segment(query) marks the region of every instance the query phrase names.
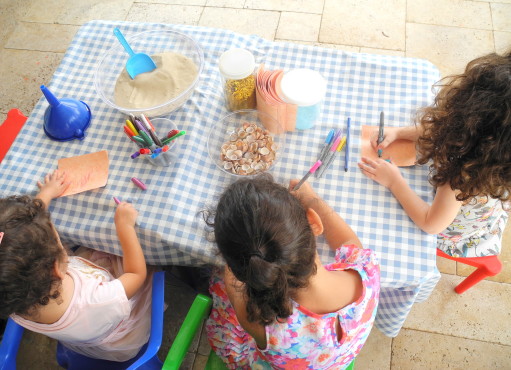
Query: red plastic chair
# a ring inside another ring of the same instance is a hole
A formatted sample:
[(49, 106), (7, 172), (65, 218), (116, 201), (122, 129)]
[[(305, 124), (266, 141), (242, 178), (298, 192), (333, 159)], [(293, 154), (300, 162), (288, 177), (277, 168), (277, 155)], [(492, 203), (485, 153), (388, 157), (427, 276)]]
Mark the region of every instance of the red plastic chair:
[(502, 269), (502, 264), (497, 255), (480, 257), (454, 257), (447, 254), (437, 248), (437, 256), (445, 258), (472, 266), (477, 268), (459, 284), (455, 288), (456, 293), (461, 294), (482, 280), (488, 277), (497, 275)]
[(0, 127), (0, 163), (7, 153), (27, 119), (18, 109), (11, 109), (7, 114), (7, 118)]

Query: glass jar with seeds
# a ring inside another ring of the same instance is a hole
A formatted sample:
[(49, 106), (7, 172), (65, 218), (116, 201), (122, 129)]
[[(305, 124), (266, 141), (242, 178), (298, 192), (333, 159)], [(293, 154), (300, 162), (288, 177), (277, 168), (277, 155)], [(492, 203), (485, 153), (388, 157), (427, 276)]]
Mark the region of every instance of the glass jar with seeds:
[(255, 109), (256, 105), (256, 99), (255, 86), (256, 82), (254, 74), (255, 68), (255, 60), (253, 54), (249, 51), (245, 49), (231, 49), (224, 52), (219, 59), (219, 69), (222, 76), (223, 88), (226, 101), (226, 106), (229, 111), (235, 111), (245, 109)]

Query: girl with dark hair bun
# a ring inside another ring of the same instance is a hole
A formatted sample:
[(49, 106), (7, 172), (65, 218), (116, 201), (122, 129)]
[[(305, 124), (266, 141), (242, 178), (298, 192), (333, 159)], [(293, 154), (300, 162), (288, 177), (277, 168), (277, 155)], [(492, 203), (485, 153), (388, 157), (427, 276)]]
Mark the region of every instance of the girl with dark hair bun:
[(141, 348), (148, 340), (150, 331), (152, 278), (146, 268), (144, 256), (135, 229), (135, 223), (138, 213), (130, 204), (123, 202), (117, 206), (114, 218), (118, 238), (123, 250), (124, 258), (80, 247), (77, 252), (80, 256), (68, 256), (50, 217), (48, 210), (50, 202), (64, 192), (68, 185), (65, 173), (57, 170), (46, 176), (43, 182), (38, 182), (39, 192), (34, 198), (27, 196), (11, 196), (0, 200), (0, 318), (10, 317), (21, 326), (56, 339), (64, 346), (78, 353), (89, 357), (122, 362), (135, 357)]
[(438, 84), (440, 88), (433, 105), (418, 111), (418, 126), (385, 128), (385, 139), (378, 146), (376, 135), (372, 137), (371, 144), (375, 150), (384, 149), (398, 138), (417, 142), (418, 164), (429, 164), (431, 172), (430, 181), (436, 192), (432, 205), (427, 204), (411, 189), (395, 165), (381, 159), (373, 160), (364, 157), (359, 165), (365, 175), (388, 188), (398, 200), (412, 220), (425, 232), (438, 235), (437, 247), (449, 255), (457, 257), (477, 257), (500, 254), (503, 233), (508, 217), (506, 209), (511, 198), (511, 51), (504, 55), (490, 54), (471, 61), (462, 74), (447, 77)]
[[(342, 369), (349, 365), (362, 348), (373, 325), (379, 296), (380, 282), (379, 266), (372, 251), (368, 249), (361, 249), (361, 243), (353, 231), (337, 213), (318, 197), (307, 182), (294, 192), (275, 183), (270, 175), (262, 175), (258, 177), (239, 180), (228, 187), (221, 197), (215, 210), (207, 213), (206, 221), (214, 230), (215, 240), (227, 266), (211, 276), (210, 291), (213, 298), (213, 309), (206, 325), (210, 345), (231, 369), (254, 367), (266, 368)], [(323, 233), (330, 247), (336, 251), (335, 261), (327, 265), (322, 264), (316, 251), (316, 236)], [(292, 190), (298, 181), (292, 179), (288, 188)]]

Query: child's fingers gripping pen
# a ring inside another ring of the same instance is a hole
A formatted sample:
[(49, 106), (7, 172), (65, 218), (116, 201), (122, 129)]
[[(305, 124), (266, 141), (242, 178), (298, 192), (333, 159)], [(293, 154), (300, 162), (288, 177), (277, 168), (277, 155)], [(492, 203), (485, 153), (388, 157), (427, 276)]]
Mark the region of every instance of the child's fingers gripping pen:
[(295, 186), (292, 190), (294, 191), (298, 190), (309, 177), (312, 174), (321, 166), (322, 162), (321, 160), (318, 160), (310, 169), (307, 173)]

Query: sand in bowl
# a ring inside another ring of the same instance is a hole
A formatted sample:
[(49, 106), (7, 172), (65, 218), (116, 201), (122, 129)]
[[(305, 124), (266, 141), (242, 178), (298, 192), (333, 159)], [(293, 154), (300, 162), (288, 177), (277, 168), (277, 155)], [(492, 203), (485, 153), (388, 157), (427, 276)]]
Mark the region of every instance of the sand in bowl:
[(141, 109), (147, 107), (153, 107), (166, 102), (177, 96), (188, 88), (193, 82), (197, 76), (198, 70), (194, 62), (189, 58), (181, 54), (170, 52), (156, 54), (151, 56), (157, 66), (155, 70), (137, 75), (135, 79), (131, 78), (124, 68), (117, 80), (114, 95), (115, 103), (120, 106), (132, 109)]

